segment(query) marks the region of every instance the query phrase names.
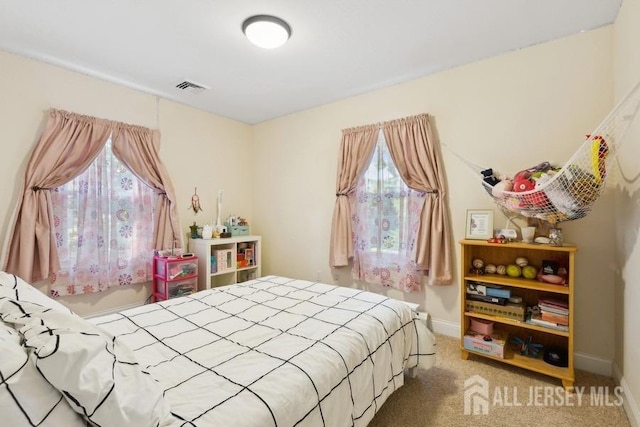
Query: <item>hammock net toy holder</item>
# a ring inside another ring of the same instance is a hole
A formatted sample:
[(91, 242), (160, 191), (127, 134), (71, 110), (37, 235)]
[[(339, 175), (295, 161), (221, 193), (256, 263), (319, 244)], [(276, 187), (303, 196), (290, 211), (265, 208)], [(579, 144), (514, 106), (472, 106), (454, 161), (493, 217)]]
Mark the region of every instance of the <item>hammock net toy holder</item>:
[(640, 81), (614, 108), (595, 130), (587, 138), (575, 153), (561, 168), (554, 167), (547, 162), (517, 173), (513, 178), (497, 179), (491, 169), (478, 170), (484, 177), (482, 183), (484, 188), (501, 210), (513, 212), (526, 217), (541, 219), (552, 224), (584, 218), (591, 210), (610, 177), (615, 156), (625, 134), (640, 109)]

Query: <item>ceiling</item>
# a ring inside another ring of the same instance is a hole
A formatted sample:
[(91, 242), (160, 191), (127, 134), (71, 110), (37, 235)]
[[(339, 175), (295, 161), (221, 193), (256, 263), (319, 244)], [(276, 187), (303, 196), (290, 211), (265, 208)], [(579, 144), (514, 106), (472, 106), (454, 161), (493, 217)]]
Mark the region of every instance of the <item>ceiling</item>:
[[(623, 0), (250, 0), (0, 0), (0, 49), (44, 61), (131, 87), (248, 124), (253, 124), (431, 74), (463, 64), (613, 23)], [(292, 27), (292, 37), (282, 48), (266, 51), (250, 44), (241, 31), (241, 24), (248, 16), (270, 13), (283, 19)], [(198, 93), (179, 89), (176, 85), (186, 80), (208, 88)]]

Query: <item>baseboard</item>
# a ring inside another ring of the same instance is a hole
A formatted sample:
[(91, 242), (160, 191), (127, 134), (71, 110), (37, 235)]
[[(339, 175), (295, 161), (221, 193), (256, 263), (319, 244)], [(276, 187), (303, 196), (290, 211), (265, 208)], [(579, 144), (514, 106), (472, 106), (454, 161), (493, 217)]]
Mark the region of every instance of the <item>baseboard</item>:
[[(587, 354), (581, 353), (574, 353), (574, 364), (576, 368), (597, 374), (612, 377), (612, 361)], [(430, 327), (433, 332), (455, 338), (460, 338), (460, 323), (438, 319), (430, 318)]]
[(612, 364), (613, 364), (612, 360), (608, 360), (591, 355), (582, 353), (574, 352), (574, 364), (576, 369), (580, 369), (589, 372), (609, 377), (613, 377)]
[(455, 322), (446, 321), (446, 320), (435, 319), (431, 316), (430, 322), (431, 324), (429, 325), (432, 331), (439, 334), (455, 338), (460, 338), (460, 324)]
[(632, 427), (640, 427), (640, 410), (638, 404), (634, 399), (633, 395), (630, 391), (628, 385), (625, 380), (617, 365), (613, 363), (613, 375), (615, 380), (622, 388), (624, 395), (623, 406)]

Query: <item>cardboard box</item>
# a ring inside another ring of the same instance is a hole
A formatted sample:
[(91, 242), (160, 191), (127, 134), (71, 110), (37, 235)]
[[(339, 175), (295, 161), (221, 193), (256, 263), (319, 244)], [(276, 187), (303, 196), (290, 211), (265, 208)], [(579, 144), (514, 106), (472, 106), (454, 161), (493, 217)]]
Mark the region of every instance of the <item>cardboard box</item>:
[(503, 317), (520, 321), (524, 321), (525, 317), (525, 308), (524, 303), (514, 304), (516, 303), (508, 303), (505, 305), (494, 304), (485, 302), (466, 299), (466, 310), (499, 317)]
[(504, 358), (504, 349), (507, 342), (508, 334), (504, 331), (495, 329), (491, 335), (482, 334), (470, 329), (466, 331), (464, 338), (464, 347), (465, 349), (491, 356), (500, 358)]

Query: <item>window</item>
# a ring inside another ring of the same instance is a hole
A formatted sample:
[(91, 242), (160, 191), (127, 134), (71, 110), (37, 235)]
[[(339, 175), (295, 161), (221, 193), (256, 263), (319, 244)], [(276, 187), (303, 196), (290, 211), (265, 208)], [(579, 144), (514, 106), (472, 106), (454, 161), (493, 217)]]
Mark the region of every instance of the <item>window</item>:
[(380, 131), (375, 149), (369, 166), (358, 182), (355, 194), (351, 199), (354, 248), (353, 277), (366, 282), (400, 289), (406, 291), (421, 289), (422, 273), (416, 269), (412, 254), (415, 249), (416, 239), (421, 210), (424, 203), (425, 194), (409, 189), (400, 176), (392, 160), (382, 131)]
[(61, 269), (52, 276), (52, 295), (57, 296), (104, 291), (113, 286), (147, 282), (152, 279), (152, 242), (154, 218), (154, 191), (141, 181), (113, 155), (110, 138), (96, 160), (80, 175), (66, 184), (51, 191), (56, 241)]

